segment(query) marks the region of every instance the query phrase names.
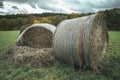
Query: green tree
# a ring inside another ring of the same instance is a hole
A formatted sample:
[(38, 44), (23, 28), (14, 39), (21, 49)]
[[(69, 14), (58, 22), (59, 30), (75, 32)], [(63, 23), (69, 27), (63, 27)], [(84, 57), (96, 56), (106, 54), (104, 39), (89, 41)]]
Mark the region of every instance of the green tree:
[(8, 21), (6, 18), (2, 18), (1, 20), (0, 18), (0, 30), (8, 30), (8, 23), (7, 25)]
[(8, 28), (8, 30), (18, 30), (18, 27), (17, 20), (13, 19), (9, 19), (8, 24), (7, 22)]

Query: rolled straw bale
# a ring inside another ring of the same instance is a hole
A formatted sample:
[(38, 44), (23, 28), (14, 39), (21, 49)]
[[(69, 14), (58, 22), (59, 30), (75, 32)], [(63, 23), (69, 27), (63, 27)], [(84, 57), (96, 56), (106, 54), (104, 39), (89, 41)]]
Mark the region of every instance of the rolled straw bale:
[(19, 43), (16, 43), (20, 46), (27, 46), (37, 48), (45, 48), (46, 47), (47, 48), (52, 47), (52, 41), (53, 35), (56, 29), (56, 27), (50, 24), (44, 23), (38, 23), (34, 24), (24, 30), (19, 36), (17, 42)]
[(54, 34), (54, 41), (53, 39), (55, 54), (58, 59), (63, 61), (71, 65), (76, 65), (81, 67), (82, 68), (86, 66), (87, 66), (94, 70), (98, 70), (98, 66), (99, 67), (101, 63), (104, 63), (104, 59), (106, 58), (106, 55), (108, 47), (108, 33), (106, 28), (106, 24), (103, 16), (95, 14), (93, 15), (77, 18), (71, 19), (62, 21), (58, 26), (55, 33)]

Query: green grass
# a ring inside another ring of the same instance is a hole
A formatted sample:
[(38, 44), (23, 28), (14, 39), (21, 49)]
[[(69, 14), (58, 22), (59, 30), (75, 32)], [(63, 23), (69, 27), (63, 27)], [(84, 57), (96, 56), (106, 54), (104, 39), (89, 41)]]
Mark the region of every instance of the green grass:
[(8, 47), (15, 44), (19, 33), (18, 31), (0, 31), (0, 51), (3, 51), (7, 49), (5, 48), (9, 48)]
[[(110, 44), (108, 55), (109, 55), (108, 62), (102, 66), (101, 70), (101, 74), (99, 75), (95, 75), (92, 71), (88, 70), (84, 71), (80, 74), (76, 74), (78, 73), (71, 67), (62, 63), (58, 63), (53, 66), (54, 67), (46, 68), (36, 68), (26, 64), (22, 64), (20, 65), (5, 61), (6, 60), (0, 60), (0, 80), (120, 80), (120, 32), (109, 32), (109, 37), (110, 41), (109, 46)], [(1, 52), (5, 50), (5, 49), (11, 45), (14, 45), (18, 36), (18, 31), (0, 31), (0, 50)]]
[(116, 31), (110, 31), (109, 34), (109, 40), (111, 41), (120, 40), (120, 32)]

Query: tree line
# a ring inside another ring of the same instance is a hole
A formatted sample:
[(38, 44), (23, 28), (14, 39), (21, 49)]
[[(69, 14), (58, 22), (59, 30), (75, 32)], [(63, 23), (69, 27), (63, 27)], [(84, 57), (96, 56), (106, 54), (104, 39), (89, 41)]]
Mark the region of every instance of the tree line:
[(113, 8), (115, 9), (107, 10), (104, 12), (107, 25), (108, 29), (111, 30), (116, 31), (120, 31), (120, 8)]
[(63, 20), (68, 19), (75, 18), (83, 16), (92, 14), (93, 13), (81, 14), (76, 13), (78, 14), (74, 13), (69, 14), (55, 13), (44, 13), (42, 14), (23, 14), (9, 15), (0, 16), (0, 30), (18, 30), (22, 27), (20, 26), (36, 23), (48, 23), (52, 24), (56, 26)]
[[(63, 20), (75, 18), (84, 16), (93, 14), (95, 13), (73, 13), (69, 14), (57, 13), (43, 13), (41, 14), (24, 14), (8, 15), (1, 15), (0, 18), (0, 30), (20, 30), (23, 25), (26, 25), (36, 23), (48, 23), (52, 24), (56, 26)], [(100, 13), (104, 15), (106, 20), (107, 26), (109, 30), (120, 30), (120, 26), (119, 28), (120, 24), (119, 22), (120, 20), (120, 10), (119, 8), (115, 8), (113, 9), (104, 11), (100, 11), (97, 13)]]

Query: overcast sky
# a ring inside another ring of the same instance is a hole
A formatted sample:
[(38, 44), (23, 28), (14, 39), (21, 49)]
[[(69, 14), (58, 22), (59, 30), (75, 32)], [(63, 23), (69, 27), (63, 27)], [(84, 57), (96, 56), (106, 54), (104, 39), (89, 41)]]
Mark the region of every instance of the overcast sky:
[(120, 8), (120, 0), (0, 0), (0, 15), (10, 14), (25, 13), (36, 13), (51, 12), (58, 13), (56, 12), (63, 13), (67, 13), (78, 12), (76, 13), (80, 12), (85, 13), (92, 12), (96, 12), (100, 10), (104, 10), (114, 8)]

